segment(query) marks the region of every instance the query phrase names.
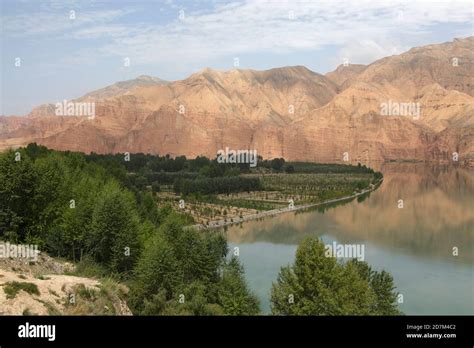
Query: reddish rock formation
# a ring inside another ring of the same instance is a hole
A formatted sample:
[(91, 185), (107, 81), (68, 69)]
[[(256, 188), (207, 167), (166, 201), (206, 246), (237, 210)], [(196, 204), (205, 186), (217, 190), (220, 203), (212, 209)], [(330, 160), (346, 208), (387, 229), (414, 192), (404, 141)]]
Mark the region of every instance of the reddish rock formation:
[[(341, 162), (346, 151), (350, 161), (366, 163), (391, 160), (451, 161), (453, 152), (458, 152), (460, 163), (473, 165), (474, 159), (474, 37), (441, 44), (414, 48), (403, 54), (381, 59), (367, 66), (359, 65), (341, 66), (324, 77), (301, 66), (278, 68), (265, 71), (235, 70), (224, 72), (206, 69), (196, 73), (184, 80), (171, 82), (145, 76), (129, 81), (124, 81), (86, 95), (75, 102), (94, 102), (96, 117), (90, 120), (85, 117), (56, 116), (54, 103), (37, 107), (26, 117), (0, 117), (0, 148), (23, 145), (34, 141), (55, 149), (105, 153), (112, 152), (141, 152), (193, 156), (203, 154), (214, 158), (217, 150), (227, 147), (238, 149), (255, 148), (262, 157), (283, 157), (288, 160), (308, 160), (322, 162)], [(419, 106), (420, 113), (416, 115), (382, 115), (381, 107), (385, 104), (413, 103)]]

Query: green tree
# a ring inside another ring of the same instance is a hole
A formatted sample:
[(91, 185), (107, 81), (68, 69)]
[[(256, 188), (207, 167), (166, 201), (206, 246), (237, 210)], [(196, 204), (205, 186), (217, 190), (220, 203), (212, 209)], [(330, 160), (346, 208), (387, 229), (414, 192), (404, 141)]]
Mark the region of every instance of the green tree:
[[(161, 232), (157, 231), (148, 241), (142, 254), (138, 261), (135, 271), (134, 281), (131, 288), (131, 295), (130, 304), (135, 313), (139, 314), (143, 309), (145, 299), (150, 299), (154, 296), (160, 294), (154, 301), (154, 304), (149, 303), (147, 311), (149, 312), (153, 306), (157, 305), (156, 301), (164, 297), (164, 301), (172, 298), (174, 290), (181, 282), (182, 275), (179, 267), (179, 263), (174, 254), (173, 249)], [(161, 308), (161, 305), (157, 307)]]
[(92, 225), (91, 234), (89, 239), (89, 246), (92, 254), (98, 262), (108, 266), (111, 271), (119, 272), (125, 272), (132, 269), (140, 252), (139, 239), (138, 235), (139, 227), (139, 221), (135, 203), (132, 194), (121, 189), (119, 185), (112, 181), (103, 188), (96, 203), (92, 216)]
[(275, 158), (271, 160), (271, 168), (277, 171), (280, 171), (283, 167), (285, 163), (285, 160), (282, 158)]
[[(272, 286), (271, 300), (273, 314), (282, 315), (384, 315), (399, 314), (394, 312), (393, 308), (396, 295), (387, 273), (383, 273), (383, 281), (379, 281), (379, 276), (375, 276), (373, 283), (367, 279), (372, 279), (371, 270), (365, 263), (352, 261), (345, 263), (338, 262), (336, 258), (326, 257), (323, 241), (313, 238), (306, 238), (298, 247), (294, 265), (281, 268), (277, 281)], [(383, 283), (382, 287), (379, 283)]]
[(194, 229), (184, 228), (185, 222), (184, 218), (181, 214), (172, 213), (160, 227), (159, 230), (165, 235), (167, 240), (172, 247), (175, 255), (180, 262), (180, 269), (183, 282), (189, 283), (195, 280), (201, 280), (205, 282), (212, 282), (218, 279), (219, 268), (227, 252), (227, 244), (225, 239), (221, 234), (212, 232), (204, 234), (200, 233)]
[(375, 293), (376, 297), (376, 301), (373, 309), (375, 313), (383, 315), (398, 315), (402, 314), (397, 305), (397, 301), (398, 293), (394, 284), (392, 276), (384, 270), (380, 272), (374, 271), (366, 262), (362, 262), (355, 259), (348, 262), (348, 264), (352, 264), (357, 270), (360, 276), (364, 278), (368, 282)]
[(86, 240), (92, 228), (92, 217), (94, 209), (99, 193), (102, 188), (102, 182), (95, 178), (79, 171), (70, 182), (70, 190), (67, 197), (65, 206), (62, 210), (62, 215), (49, 230), (46, 240), (46, 243), (50, 252), (59, 256), (67, 257), (75, 261), (82, 258), (88, 248), (88, 244)]
[(36, 171), (32, 162), (26, 154), (22, 150), (20, 153), (20, 161), (15, 160), (16, 154), (11, 150), (0, 154), (0, 236), (3, 238), (12, 242), (22, 242), (26, 235), (29, 225), (35, 218), (31, 215), (35, 212), (33, 198), (34, 190), (37, 177)]
[(235, 257), (232, 257), (230, 261), (223, 266), (222, 278), (218, 286), (218, 301), (222, 307), (225, 314), (230, 315), (255, 315), (259, 313), (259, 302), (256, 296), (249, 290), (244, 277), (244, 272), (243, 268)]
[(290, 174), (295, 172), (295, 169), (293, 165), (289, 165), (285, 167), (285, 169), (286, 173)]
[(31, 227), (33, 228), (25, 242), (32, 242), (46, 248), (47, 250), (51, 250), (46, 243), (51, 230), (57, 225), (58, 220), (69, 207), (70, 201), (72, 198), (71, 191), (74, 184), (71, 179), (72, 168), (68, 167), (68, 164), (63, 156), (55, 153), (50, 153), (49, 155), (37, 159), (34, 164), (36, 169), (37, 177), (33, 198), (35, 206), (38, 211), (34, 222)]

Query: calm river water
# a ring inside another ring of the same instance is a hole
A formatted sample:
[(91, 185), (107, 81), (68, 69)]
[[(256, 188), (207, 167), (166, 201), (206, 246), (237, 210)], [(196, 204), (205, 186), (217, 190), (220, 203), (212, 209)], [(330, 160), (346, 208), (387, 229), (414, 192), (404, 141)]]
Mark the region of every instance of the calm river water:
[[(238, 246), (240, 250), (240, 259), (245, 268), (247, 282), (260, 299), (262, 313), (270, 313), (270, 285), (276, 280), (280, 267), (293, 262), (298, 243), (306, 236), (318, 236), (328, 243), (365, 244), (365, 259), (374, 269), (385, 269), (393, 275), (397, 290), (404, 296), (399, 308), (407, 314), (474, 314), (474, 172), (459, 168), (432, 166), (421, 164), (387, 164), (379, 168), (384, 174), (384, 182), (377, 190), (362, 198), (324, 209), (288, 213), (258, 221), (247, 222), (240, 226), (231, 226), (226, 229), (230, 247)], [(453, 247), (459, 248), (459, 256), (453, 256)], [(403, 199), (403, 208), (398, 208), (399, 199)]]

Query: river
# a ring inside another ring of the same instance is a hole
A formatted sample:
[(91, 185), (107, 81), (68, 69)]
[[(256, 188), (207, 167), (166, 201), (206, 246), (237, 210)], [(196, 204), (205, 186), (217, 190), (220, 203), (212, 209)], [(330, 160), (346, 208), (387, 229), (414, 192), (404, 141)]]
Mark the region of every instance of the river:
[(325, 243), (363, 244), (365, 248), (365, 260), (376, 270), (384, 269), (393, 275), (397, 291), (403, 295), (403, 302), (398, 306), (406, 314), (474, 314), (474, 172), (461, 168), (420, 164), (403, 164), (389, 163), (376, 168), (384, 173), (384, 180), (381, 186), (375, 191), (346, 203), (305, 211), (298, 211), (227, 227), (226, 232), (230, 247), (239, 247), (239, 258), (244, 267), (248, 284), (260, 299), (262, 313), (270, 314), (270, 294), (272, 282), (276, 281), (280, 267), (293, 263), (297, 245), (306, 235), (322, 238)]

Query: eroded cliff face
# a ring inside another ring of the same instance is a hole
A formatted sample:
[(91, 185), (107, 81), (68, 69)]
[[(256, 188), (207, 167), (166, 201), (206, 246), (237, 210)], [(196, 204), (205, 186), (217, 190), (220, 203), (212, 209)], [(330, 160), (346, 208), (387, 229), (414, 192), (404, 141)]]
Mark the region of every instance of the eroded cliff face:
[[(74, 101), (78, 103), (95, 103), (95, 117), (56, 116), (54, 104), (44, 105), (34, 109), (27, 117), (0, 117), (0, 147), (4, 148), (26, 144), (34, 141), (55, 149), (102, 153), (115, 152), (143, 152), (161, 154), (215, 157), (217, 150), (227, 147), (238, 149), (255, 148), (262, 157), (283, 157), (288, 160), (308, 160), (322, 162), (343, 162), (345, 152), (349, 161), (366, 163), (391, 160), (452, 161), (453, 152), (459, 153), (460, 164), (474, 165), (474, 37), (441, 44), (415, 48), (401, 55), (384, 58), (367, 66), (357, 65), (341, 66), (324, 77), (301, 66), (280, 68), (265, 71), (235, 70), (224, 72), (205, 69), (184, 80), (171, 82), (143, 76), (131, 81), (125, 81), (88, 94)], [(404, 104), (413, 105), (417, 113), (407, 112)]]

